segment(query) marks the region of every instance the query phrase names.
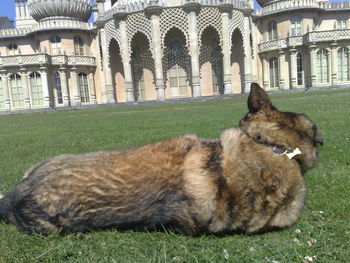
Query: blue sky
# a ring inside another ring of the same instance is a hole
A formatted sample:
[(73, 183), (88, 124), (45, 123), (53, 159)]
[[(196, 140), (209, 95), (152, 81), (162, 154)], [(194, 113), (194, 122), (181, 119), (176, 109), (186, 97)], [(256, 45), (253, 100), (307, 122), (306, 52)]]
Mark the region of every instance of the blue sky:
[[(7, 16), (11, 19), (14, 19), (15, 17), (15, 13), (14, 0), (0, 0), (1, 1), (0, 12), (0, 16)], [(348, 1), (350, 0), (337, 0), (337, 1), (344, 2)], [(331, 0), (331, 2), (335, 2), (336, 0)]]

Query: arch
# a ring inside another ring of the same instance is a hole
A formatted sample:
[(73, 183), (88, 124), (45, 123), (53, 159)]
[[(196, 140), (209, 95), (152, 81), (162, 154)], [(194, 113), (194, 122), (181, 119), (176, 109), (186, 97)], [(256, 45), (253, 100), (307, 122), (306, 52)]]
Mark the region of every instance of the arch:
[(136, 101), (140, 100), (151, 99), (156, 99), (157, 95), (155, 85), (155, 75), (154, 62), (152, 54), (150, 50), (150, 43), (146, 35), (141, 32), (137, 32), (131, 40), (131, 61), (133, 84), (134, 97)]
[(165, 92), (167, 97), (186, 97), (191, 96), (191, 75), (190, 58), (188, 49), (186, 45), (186, 37), (182, 31), (176, 27), (172, 27), (167, 33), (164, 39), (163, 59), (162, 63), (163, 63), (164, 78), (166, 83), (166, 88)]
[(349, 49), (345, 47), (340, 47), (337, 52), (338, 56), (338, 80), (342, 82), (350, 80), (349, 77)]
[(245, 55), (244, 48), (244, 44), (243, 37), (241, 31), (237, 28), (233, 33), (231, 37), (231, 63), (232, 85), (232, 89), (234, 93), (239, 93), (243, 91), (244, 83), (244, 59)]
[(82, 103), (90, 103), (90, 91), (89, 87), (88, 78), (87, 74), (83, 72), (79, 72), (78, 75), (78, 83), (80, 98)]
[(9, 82), (10, 92), (12, 107), (15, 108), (20, 108), (24, 107), (24, 90), (22, 86), (22, 82), (20, 74), (14, 73), (9, 76)]
[(268, 36), (268, 40), (275, 40), (278, 38), (277, 34), (278, 36), (277, 29), (277, 24), (275, 20), (272, 20), (268, 23), (267, 28)]
[(29, 79), (31, 95), (31, 101), (33, 106), (39, 106), (43, 105), (44, 101), (43, 100), (43, 90), (42, 85), (41, 74), (37, 72), (31, 72), (33, 73), (29, 74)]
[(279, 87), (279, 63), (278, 58), (274, 57), (273, 57), (269, 60), (269, 67), (270, 85), (270, 89), (280, 88)]
[(172, 36), (176, 35), (182, 40), (179, 40), (183, 46), (189, 46), (189, 40), (186, 34), (183, 30), (176, 26), (174, 26), (170, 28), (164, 33), (164, 37), (162, 41), (162, 45), (165, 49), (168, 46), (169, 42), (174, 37)]
[(220, 36), (216, 29), (212, 26), (208, 26), (202, 33), (201, 38), (201, 43), (199, 59), (200, 65), (201, 85), (202, 95), (224, 94), (223, 75), (223, 57), (222, 50), (220, 44)]
[(319, 49), (317, 53), (317, 73), (316, 78), (318, 83), (321, 84), (328, 83), (329, 81), (329, 52), (325, 49)]
[(110, 72), (112, 80), (112, 85), (116, 95), (116, 100), (119, 102), (126, 102), (125, 81), (125, 77), (123, 63), (121, 55), (121, 51), (120, 46), (115, 38), (112, 38), (109, 44), (108, 51), (108, 53), (109, 61), (111, 72)]

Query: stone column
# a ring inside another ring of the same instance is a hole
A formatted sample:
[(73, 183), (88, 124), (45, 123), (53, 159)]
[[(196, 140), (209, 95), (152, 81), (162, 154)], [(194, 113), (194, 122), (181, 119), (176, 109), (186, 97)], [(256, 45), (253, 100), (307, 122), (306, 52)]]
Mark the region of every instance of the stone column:
[(263, 86), (265, 90), (269, 90), (269, 65), (268, 63), (266, 54), (263, 54), (262, 57), (262, 61), (263, 77)]
[(5, 70), (1, 70), (0, 72), (4, 94), (5, 109), (8, 111), (12, 110), (11, 109), (11, 105), (10, 94), (8, 83), (8, 75), (6, 71)]
[(316, 45), (311, 45), (309, 48), (310, 66), (310, 85), (311, 87), (315, 87), (317, 85), (316, 70), (317, 65), (316, 64)]
[(231, 62), (231, 53), (230, 46), (231, 48), (230, 42), (232, 41), (229, 32), (229, 11), (232, 9), (230, 5), (228, 5), (227, 8), (222, 8), (221, 11), (222, 11), (221, 16), (222, 25), (223, 43), (223, 58), (224, 90), (224, 94), (231, 94), (232, 92), (232, 83)]
[(48, 75), (47, 68), (42, 66), (41, 68), (40, 66), (40, 71), (42, 83), (42, 88), (44, 104), (45, 107), (50, 108), (51, 106), (50, 94), (49, 92)]
[(69, 91), (68, 92), (67, 76), (66, 69), (64, 67), (60, 67), (59, 70), (60, 78), (62, 93), (63, 102), (64, 106), (70, 106)]
[(337, 80), (338, 63), (338, 58), (337, 56), (338, 44), (335, 42), (331, 44), (331, 83), (332, 85), (336, 85), (338, 81)]
[(199, 10), (200, 6), (196, 4), (191, 4), (187, 6), (187, 10), (189, 11), (188, 19), (189, 33), (189, 45), (191, 60), (192, 78), (193, 94), (192, 94), (194, 98), (200, 97), (201, 95), (200, 79), (199, 56), (198, 38), (197, 31), (197, 11)]
[(128, 40), (127, 32), (126, 27), (126, 21), (121, 19), (120, 23), (121, 39), (122, 44), (121, 49), (123, 64), (126, 93), (126, 97), (128, 102), (132, 102), (135, 101), (133, 88), (132, 81), (132, 73), (130, 61), (130, 56)]
[(250, 45), (250, 32), (251, 32), (250, 28), (250, 24), (249, 17), (244, 17), (244, 44), (248, 46), (245, 48), (244, 67), (244, 91), (245, 93), (250, 92), (250, 88), (252, 80), (252, 57)]
[(282, 89), (286, 89), (287, 87), (286, 82), (287, 78), (286, 61), (285, 51), (281, 50), (277, 53), (279, 53), (279, 73), (279, 88)]
[(165, 90), (163, 74), (162, 57), (161, 41), (160, 34), (161, 36), (160, 27), (159, 16), (160, 10), (153, 10), (153, 12), (151, 16), (152, 34), (152, 41), (154, 56), (155, 75), (155, 79), (157, 94), (157, 100), (160, 101), (164, 101), (165, 99), (165, 93), (164, 88)]
[(103, 103), (116, 103), (115, 95), (115, 91), (113, 85), (113, 81), (112, 76), (111, 67), (109, 59), (108, 48), (106, 45), (105, 29), (101, 29), (100, 31), (101, 35), (101, 40), (103, 56), (103, 62), (102, 60), (104, 76), (105, 84), (105, 85), (103, 89), (102, 99)]
[(20, 68), (20, 73), (21, 77), (23, 90), (24, 96), (25, 109), (31, 109), (31, 105), (30, 92), (28, 82), (28, 74), (26, 69), (22, 68), (21, 70)]
[(70, 73), (72, 81), (72, 87), (70, 91), (71, 97), (71, 102), (72, 106), (80, 106), (81, 104), (81, 100), (79, 87), (78, 78), (77, 68), (73, 67)]
[(290, 52), (290, 70), (291, 74), (290, 79), (290, 88), (293, 89), (297, 88), (297, 62), (296, 49), (291, 49)]
[(97, 104), (96, 97), (95, 85), (94, 80), (94, 70), (90, 70), (88, 77), (89, 81), (90, 92), (91, 98), (91, 103), (93, 104)]

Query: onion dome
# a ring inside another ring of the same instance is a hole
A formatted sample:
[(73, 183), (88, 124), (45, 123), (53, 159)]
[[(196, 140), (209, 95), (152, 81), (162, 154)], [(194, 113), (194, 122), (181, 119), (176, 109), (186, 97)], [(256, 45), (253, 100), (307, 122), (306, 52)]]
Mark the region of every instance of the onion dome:
[(67, 18), (75, 20), (87, 22), (90, 17), (91, 13), (91, 5), (90, 0), (28, 0), (28, 7), (31, 15), (36, 21), (40, 21), (45, 19), (60, 18)]

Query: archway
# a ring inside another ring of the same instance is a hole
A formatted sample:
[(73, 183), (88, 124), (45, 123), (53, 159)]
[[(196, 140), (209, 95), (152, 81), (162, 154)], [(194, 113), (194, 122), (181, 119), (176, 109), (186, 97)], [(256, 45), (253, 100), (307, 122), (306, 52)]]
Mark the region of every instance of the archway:
[(150, 49), (150, 45), (148, 39), (143, 33), (139, 32), (133, 36), (131, 43), (131, 52), (132, 50), (131, 59), (131, 63), (133, 83), (133, 88), (135, 101), (144, 100), (155, 100), (157, 97), (155, 84), (154, 77), (154, 61)]
[(220, 94), (224, 94), (223, 71), (223, 56), (220, 44), (220, 38), (218, 33), (213, 27), (209, 26), (203, 32), (201, 38), (201, 44), (199, 60), (200, 62), (201, 86), (202, 91), (202, 95), (206, 96), (207, 95)]
[(163, 63), (164, 77), (166, 84), (165, 94), (167, 98), (186, 97), (192, 96), (191, 83), (191, 73), (190, 58), (188, 49), (186, 45), (186, 40), (185, 36), (182, 31), (174, 27), (168, 31), (165, 37), (163, 55)]
[(232, 43), (231, 52), (231, 62), (232, 84), (232, 89), (233, 93), (240, 93), (243, 91), (244, 83), (244, 49), (243, 38), (241, 33), (237, 28), (233, 33), (231, 39)]
[(116, 94), (116, 101), (119, 102), (125, 102), (126, 100), (125, 83), (124, 70), (119, 46), (116, 40), (112, 39), (110, 43), (109, 52), (110, 57), (109, 59), (112, 77), (112, 82), (113, 88)]

